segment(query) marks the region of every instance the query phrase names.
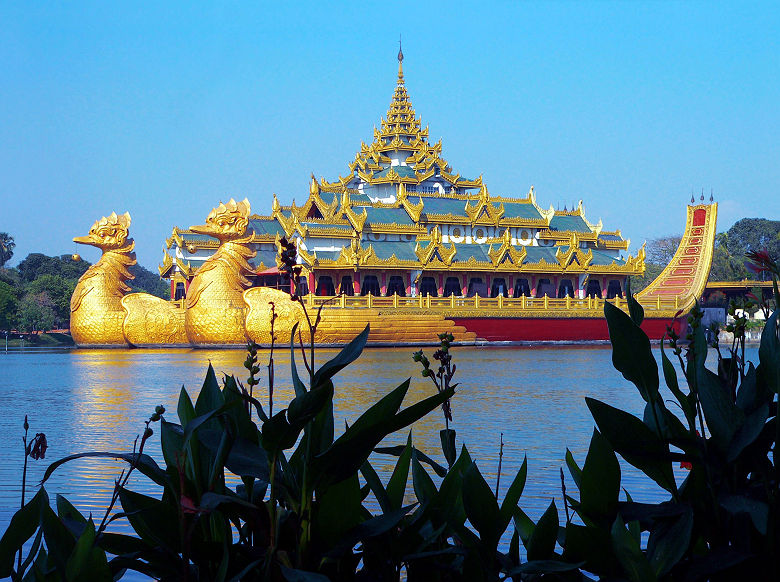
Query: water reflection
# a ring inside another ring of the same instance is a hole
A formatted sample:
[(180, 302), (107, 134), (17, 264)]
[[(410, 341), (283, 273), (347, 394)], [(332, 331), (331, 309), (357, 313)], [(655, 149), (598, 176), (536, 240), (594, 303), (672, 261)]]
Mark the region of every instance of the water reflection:
[[(219, 376), (225, 372), (246, 379), (243, 350), (86, 350), (51, 352), (17, 352), (0, 355), (0, 406), (5, 412), (0, 419), (4, 463), (0, 467), (0, 530), (4, 530), (18, 505), (23, 454), (21, 442), (23, 415), (29, 414), (32, 432), (46, 432), (50, 447), (45, 461), (31, 462), (27, 482), (36, 484), (49, 461), (84, 450), (128, 451), (156, 404), (164, 404), (173, 418), (182, 384), (194, 398), (200, 390), (207, 366), (211, 363)], [(459, 446), (465, 442), (491, 485), (496, 481), (500, 433), (504, 433), (503, 487), (507, 487), (526, 454), (529, 460), (529, 478), (522, 504), (532, 516), (539, 516), (553, 496), (560, 500), (560, 471), (567, 446), (582, 463), (594, 425), (583, 399), (587, 395), (640, 415), (644, 405), (635, 388), (612, 368), (610, 348), (557, 346), (525, 348), (456, 348), (458, 391), (452, 405)], [(433, 384), (421, 377), (408, 349), (371, 349), (334, 379), (337, 433), (345, 422), (353, 423), (364, 410), (411, 375), (412, 381), (404, 407), (433, 393)], [(121, 463), (82, 459), (58, 470), (47, 487), (50, 493), (63, 493), (84, 511), (98, 513), (107, 503)], [(437, 410), (412, 427), (413, 439), (418, 447), (440, 461), (439, 432), (444, 425), (442, 413)], [(276, 350), (275, 410), (281, 410), (294, 395), (289, 377), (290, 351)], [(622, 483), (638, 501), (660, 499), (657, 487), (628, 467)], [(388, 476), (395, 459), (377, 454), (374, 463)], [(266, 403), (266, 368), (261, 367), (261, 382), (254, 395)], [(149, 440), (147, 452), (161, 460), (157, 436)], [(140, 475), (133, 482), (141, 491), (156, 492)], [(317, 355), (319, 364), (335, 354), (334, 350), (320, 350)], [(386, 444), (405, 443), (406, 434), (391, 435)], [(295, 353), (301, 372), (305, 376), (300, 353)], [(259, 353), (259, 362), (266, 363), (268, 352)], [(757, 361), (755, 350), (747, 355)]]

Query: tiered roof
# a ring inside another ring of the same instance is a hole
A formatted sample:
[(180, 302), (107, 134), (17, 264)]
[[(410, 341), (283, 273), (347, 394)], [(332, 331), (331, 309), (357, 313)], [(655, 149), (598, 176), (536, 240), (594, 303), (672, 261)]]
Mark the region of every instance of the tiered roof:
[[(254, 231), (251, 241), (264, 249), (254, 261), (264, 269), (272, 265), (267, 243), (278, 243), (280, 236), (303, 239), (299, 254), (304, 265), (312, 269), (349, 267), (550, 272), (608, 272), (632, 274), (644, 272), (644, 249), (637, 257), (617, 258), (616, 253), (630, 246), (619, 231), (604, 232), (601, 221), (592, 224), (585, 216), (582, 203), (571, 210), (544, 209), (537, 204), (533, 185), (524, 197), (492, 196), (480, 177), (472, 181), (461, 177), (442, 157), (442, 142), (428, 143), (429, 132), (415, 112), (404, 83), (403, 55), (400, 51), (397, 84), (386, 116), (375, 130), (372, 145), (362, 143), (348, 174), (331, 183), (311, 177), (309, 196), (302, 206), (280, 204), (275, 194), (270, 216), (251, 216), (249, 227)], [(190, 252), (217, 247), (217, 240), (176, 228), (166, 244)], [(442, 227), (481, 230), (486, 234), (468, 242), (443, 242)], [(535, 245), (521, 245), (509, 230), (535, 233)], [(342, 239), (343, 249), (317, 250), (317, 240)], [(174, 264), (167, 251), (160, 274)], [(375, 235), (394, 235), (381, 241)]]

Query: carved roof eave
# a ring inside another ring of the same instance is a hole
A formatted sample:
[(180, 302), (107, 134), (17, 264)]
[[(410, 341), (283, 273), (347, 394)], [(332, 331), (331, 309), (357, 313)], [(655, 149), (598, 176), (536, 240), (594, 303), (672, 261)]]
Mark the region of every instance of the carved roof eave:
[(167, 276), (173, 265), (173, 260), (171, 256), (167, 251), (168, 250), (163, 250), (163, 262), (158, 266), (158, 270), (161, 277), (167, 277)]

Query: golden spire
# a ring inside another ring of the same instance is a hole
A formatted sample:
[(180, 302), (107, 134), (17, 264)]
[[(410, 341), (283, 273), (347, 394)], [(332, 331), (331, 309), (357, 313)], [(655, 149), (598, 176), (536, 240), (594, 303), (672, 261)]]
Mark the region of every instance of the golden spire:
[(398, 59), (399, 63), (398, 74), (398, 84), (404, 84), (404, 79), (402, 65), (403, 58), (404, 58), (402, 50), (401, 40), (401, 36), (399, 34), (399, 46)]

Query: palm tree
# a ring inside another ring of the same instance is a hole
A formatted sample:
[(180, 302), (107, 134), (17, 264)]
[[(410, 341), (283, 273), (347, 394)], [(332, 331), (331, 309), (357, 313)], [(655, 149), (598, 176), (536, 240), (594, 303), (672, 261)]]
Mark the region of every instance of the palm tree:
[(2, 267), (13, 257), (13, 250), (15, 247), (15, 243), (13, 237), (7, 233), (3, 232), (0, 232), (0, 267)]

